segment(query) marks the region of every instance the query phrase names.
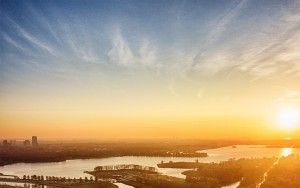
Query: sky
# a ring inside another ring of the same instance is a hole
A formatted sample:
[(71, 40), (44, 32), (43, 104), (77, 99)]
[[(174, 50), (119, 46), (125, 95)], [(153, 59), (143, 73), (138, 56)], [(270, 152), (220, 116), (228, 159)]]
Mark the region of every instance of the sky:
[(290, 131), (283, 131), (278, 128), (276, 118), (280, 110), (286, 108), (300, 109), (300, 0), (222, 0), (176, 1), (140, 0), (98, 1), (94, 0), (82, 1), (50, 0), (30, 1), (0, 0), (0, 137), (9, 138), (21, 138), (37, 135), (42, 138), (84, 138), (182, 138), (221, 139), (259, 138), (268, 139), (289, 137), (300, 138), (300, 128)]

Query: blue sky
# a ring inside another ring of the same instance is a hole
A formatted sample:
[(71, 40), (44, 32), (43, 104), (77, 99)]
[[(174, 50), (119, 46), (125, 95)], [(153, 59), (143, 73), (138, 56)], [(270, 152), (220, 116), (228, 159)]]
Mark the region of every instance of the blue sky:
[[(293, 93), (298, 97), (300, 70), (300, 44), (300, 8), (299, 1), (240, 0), (208, 1), (55, 1), (15, 1), (1, 0), (0, 13), (0, 76), (2, 109), (20, 109), (29, 95), (41, 101), (45, 100), (44, 96), (50, 96), (61, 102), (78, 92), (74, 99), (80, 96), (87, 97), (91, 92), (101, 105), (104, 101), (114, 102), (111, 96), (118, 98), (127, 96), (126, 103), (134, 100), (136, 96), (144, 96), (141, 101), (156, 95), (162, 101), (174, 97), (179, 97), (181, 101), (190, 98), (208, 98), (224, 100), (243, 97), (247, 100), (251, 95), (247, 95), (241, 91), (253, 94), (262, 88), (271, 87), (255, 94), (256, 99), (261, 97), (262, 93), (270, 94), (273, 101), (285, 98)], [(31, 105), (25, 102), (27, 109)], [(39, 103), (41, 109), (44, 103)], [(86, 93), (80, 94), (83, 89)]]

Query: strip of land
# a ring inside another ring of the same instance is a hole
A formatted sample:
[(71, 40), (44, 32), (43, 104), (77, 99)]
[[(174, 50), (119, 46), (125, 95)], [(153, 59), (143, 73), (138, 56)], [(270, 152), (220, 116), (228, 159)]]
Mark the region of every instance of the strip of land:
[(0, 146), (0, 165), (4, 165), (23, 162), (25, 163), (46, 162), (59, 162), (67, 160), (78, 159), (105, 158), (109, 157), (132, 156), (167, 157), (207, 157), (207, 153), (196, 152), (200, 150), (215, 148), (225, 146), (230, 143), (209, 142), (177, 143), (160, 143), (154, 142), (156, 143), (95, 143), (93, 144), (89, 143), (71, 144), (67, 143), (61, 144), (41, 144), (35, 147), (29, 146)]

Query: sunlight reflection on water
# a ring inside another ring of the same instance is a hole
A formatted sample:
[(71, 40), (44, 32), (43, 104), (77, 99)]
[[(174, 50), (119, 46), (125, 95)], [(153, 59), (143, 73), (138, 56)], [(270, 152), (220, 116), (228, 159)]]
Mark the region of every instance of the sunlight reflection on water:
[(282, 148), (281, 155), (281, 156), (286, 157), (292, 154), (293, 153), (293, 149), (291, 148)]

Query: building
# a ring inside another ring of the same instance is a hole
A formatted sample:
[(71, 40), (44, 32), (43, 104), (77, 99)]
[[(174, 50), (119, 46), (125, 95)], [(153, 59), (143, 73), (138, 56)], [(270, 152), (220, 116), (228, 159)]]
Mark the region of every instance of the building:
[(26, 140), (23, 142), (24, 146), (30, 146), (31, 142), (30, 144), (30, 140)]
[(32, 136), (32, 146), (37, 146), (38, 145), (38, 141), (37, 136)]

